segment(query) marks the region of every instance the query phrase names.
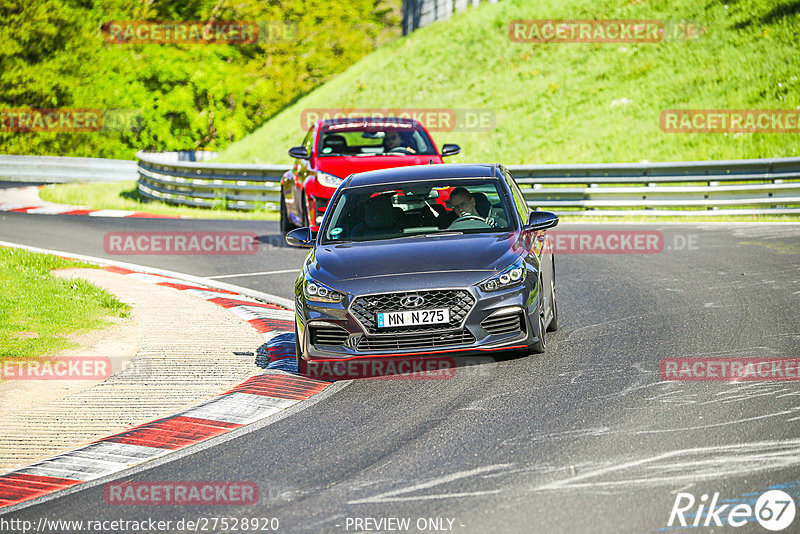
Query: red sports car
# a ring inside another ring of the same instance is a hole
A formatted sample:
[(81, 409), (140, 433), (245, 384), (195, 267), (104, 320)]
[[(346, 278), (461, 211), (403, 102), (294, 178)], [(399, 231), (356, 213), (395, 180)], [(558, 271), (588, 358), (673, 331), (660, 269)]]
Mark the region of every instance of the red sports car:
[(283, 175), (281, 182), (280, 221), (281, 231), (285, 233), (296, 227), (310, 227), (315, 233), (318, 229), (329, 201), (339, 184), (352, 173), (411, 165), (441, 164), (443, 157), (458, 154), (461, 148), (457, 145), (445, 143), (439, 151), (424, 126), (414, 119), (394, 118), (369, 118), (358, 118), (317, 120), (308, 131), (301, 145), (290, 149), (288, 154), (296, 160), (292, 169)]

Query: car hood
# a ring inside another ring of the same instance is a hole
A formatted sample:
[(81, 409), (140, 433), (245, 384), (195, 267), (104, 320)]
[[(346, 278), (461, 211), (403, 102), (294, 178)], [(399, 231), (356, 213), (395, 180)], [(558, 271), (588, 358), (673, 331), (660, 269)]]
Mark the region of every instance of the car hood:
[(321, 282), (351, 293), (360, 293), (407, 288), (466, 287), (476, 284), (511, 265), (520, 255), (512, 250), (517, 234), (505, 232), (488, 234), (405, 238), (401, 239), (355, 243), (344, 243), (319, 246), (307, 259), (306, 268), (311, 276)]
[(437, 155), (416, 156), (410, 155), (399, 155), (397, 156), (372, 156), (350, 157), (318, 157), (316, 162), (318, 170), (334, 175), (343, 179), (353, 173), (365, 172), (375, 170), (405, 166), (420, 165), (428, 164), (432, 160), (435, 164), (442, 163), (441, 157)]

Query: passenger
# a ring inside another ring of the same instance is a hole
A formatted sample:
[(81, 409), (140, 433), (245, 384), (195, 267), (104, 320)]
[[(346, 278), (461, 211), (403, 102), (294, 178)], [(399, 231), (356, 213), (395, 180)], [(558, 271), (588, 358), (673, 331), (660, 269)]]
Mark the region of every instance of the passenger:
[(352, 235), (356, 237), (364, 236), (385, 235), (394, 234), (399, 232), (398, 225), (399, 214), (403, 211), (392, 206), (392, 194), (382, 194), (370, 198), (366, 205), (364, 220), (357, 224), (353, 229)]

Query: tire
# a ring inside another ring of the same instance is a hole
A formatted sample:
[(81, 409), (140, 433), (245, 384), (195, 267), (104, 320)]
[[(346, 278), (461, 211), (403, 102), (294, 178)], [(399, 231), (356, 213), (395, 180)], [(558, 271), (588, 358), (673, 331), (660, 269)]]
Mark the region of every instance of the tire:
[(295, 352), (297, 368), (298, 373), (302, 375), (307, 375), (307, 367), (306, 362), (301, 356), (300, 343), (299, 345), (297, 327), (295, 324)]
[(556, 332), (558, 329), (558, 311), (556, 294), (555, 281), (555, 265), (553, 259), (553, 274), (551, 284), (551, 298), (553, 314), (551, 321), (547, 328), (547, 332)]
[(294, 224), (291, 223), (286, 206), (285, 200), (283, 192), (281, 192), (280, 203), (280, 228), (281, 234), (285, 236), (288, 232), (296, 228)]
[[(537, 324), (534, 325), (534, 332), (538, 339), (531, 345), (530, 349), (532, 353), (544, 353), (546, 349), (546, 332), (545, 313), (544, 306), (545, 300), (541, 290), (539, 293), (539, 300), (537, 308)], [(541, 288), (541, 278), (539, 287)]]
[(307, 209), (308, 203), (303, 193), (302, 212), (302, 227), (310, 227), (309, 217)]

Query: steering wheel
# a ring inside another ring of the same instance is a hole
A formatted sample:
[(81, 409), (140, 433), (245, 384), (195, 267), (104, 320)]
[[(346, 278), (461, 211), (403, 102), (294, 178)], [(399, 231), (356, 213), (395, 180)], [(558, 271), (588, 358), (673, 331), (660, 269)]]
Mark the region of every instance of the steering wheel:
[(471, 214), (467, 214), (457, 218), (448, 227), (451, 228), (458, 223), (464, 221), (478, 221), (486, 225), (486, 221), (481, 217), (476, 215)]
[(453, 223), (461, 221), (470, 220), (478, 220), (482, 222), (486, 222), (484, 221), (486, 220), (479, 216), (471, 214), (467, 214), (459, 217), (455, 220), (454, 219)]
[(398, 153), (409, 154), (416, 153), (416, 151), (412, 148), (404, 146), (398, 146), (389, 150), (387, 153)]

